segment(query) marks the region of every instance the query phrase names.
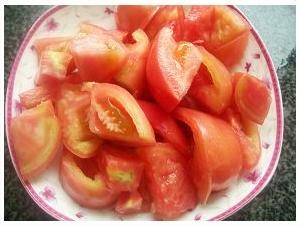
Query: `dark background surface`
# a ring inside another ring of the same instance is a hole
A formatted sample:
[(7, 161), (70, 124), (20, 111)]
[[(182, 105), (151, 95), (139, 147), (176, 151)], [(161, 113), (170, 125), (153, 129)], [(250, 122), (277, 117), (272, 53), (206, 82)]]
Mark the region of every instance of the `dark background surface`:
[[(288, 45), (282, 46), (272, 43), (275, 47), (268, 45), (268, 31), (258, 29), (260, 27), (264, 27), (263, 21), (250, 17), (251, 20), (261, 34), (263, 31), (263, 37), (269, 49), (275, 64), (280, 83), (282, 94), (284, 110), (284, 137), (281, 155), (278, 166), (274, 175), (267, 187), (252, 201), (245, 207), (226, 220), (296, 220), (296, 206), (295, 202), (296, 198), (296, 166), (295, 127), (296, 123), (295, 108), (295, 93), (296, 87), (295, 75), (296, 65), (295, 60), (296, 56), (295, 49), (289, 50), (286, 49)], [(5, 164), (5, 220), (55, 220), (37, 206), (22, 186), (16, 174), (11, 161), (5, 137), (5, 146), (4, 150)], [(17, 51), (24, 36), (37, 17), (50, 6), (5, 6), (5, 92), (10, 69)], [(257, 7), (268, 17), (265, 6), (242, 6), (247, 16)], [(287, 13), (287, 10), (294, 12), (293, 8), (275, 8), (270, 9), (269, 13)], [(295, 33), (292, 27), (290, 29), (293, 40), (289, 38), (289, 42), (294, 48)], [(270, 36), (273, 32), (269, 32), (270, 40), (276, 40), (276, 38)], [(272, 51), (276, 53), (276, 57), (272, 55)], [(295, 26), (295, 24), (291, 24), (287, 26)], [(285, 18), (287, 21), (292, 18)]]

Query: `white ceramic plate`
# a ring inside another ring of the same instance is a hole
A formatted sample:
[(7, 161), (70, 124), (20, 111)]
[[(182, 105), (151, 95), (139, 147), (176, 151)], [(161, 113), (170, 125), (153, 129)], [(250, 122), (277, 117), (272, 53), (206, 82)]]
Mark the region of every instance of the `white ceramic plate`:
[[(211, 196), (206, 206), (198, 205), (194, 210), (183, 215), (177, 220), (221, 220), (229, 216), (240, 209), (255, 197), (265, 186), (273, 175), (280, 155), (283, 131), (283, 118), (281, 96), (276, 73), (271, 59), (263, 42), (252, 26), (250, 38), (245, 54), (239, 65), (232, 70), (237, 71), (247, 71), (252, 74), (257, 75), (266, 82), (271, 89), (272, 95), (272, 102), (268, 116), (265, 121), (264, 125), (260, 127), (262, 154), (260, 161), (255, 171), (242, 177), (225, 191), (214, 194)], [(11, 118), (20, 113), (18, 94), (29, 89), (34, 87), (34, 77), (38, 68), (36, 53), (33, 51), (32, 44), (36, 38), (56, 36), (60, 36), (76, 34), (79, 30), (79, 26), (80, 22), (87, 21), (101, 26), (108, 29), (115, 29), (114, 14), (115, 6), (57, 6), (48, 10), (36, 21), (27, 34), (18, 52), (10, 74), (7, 91), (6, 112), (6, 125), (8, 129), (10, 125)], [(59, 220), (153, 220), (151, 213), (143, 213), (125, 217), (121, 217), (110, 210), (93, 210), (81, 207), (68, 196), (63, 189), (59, 181), (58, 170), (58, 160), (42, 176), (35, 180), (28, 182), (23, 182), (15, 163), (14, 150), (8, 138), (11, 157), (20, 179), (25, 188), (35, 202), (50, 215)], [(230, 6), (236, 11), (247, 19), (236, 7)], [(7, 136), (10, 137), (7, 129)]]

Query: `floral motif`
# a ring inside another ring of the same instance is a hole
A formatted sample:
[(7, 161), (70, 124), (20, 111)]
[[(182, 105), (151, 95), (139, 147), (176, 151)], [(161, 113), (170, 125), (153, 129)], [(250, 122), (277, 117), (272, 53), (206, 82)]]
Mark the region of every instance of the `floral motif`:
[(17, 100), (15, 100), (15, 104), (14, 102), (16, 114), (19, 115), (22, 111), (22, 107), (21, 103)]
[(109, 15), (114, 13), (114, 11), (108, 7), (106, 7), (104, 13), (108, 14)]
[(248, 62), (246, 62), (245, 67), (243, 68), (245, 68), (248, 73), (252, 64)]
[(265, 142), (264, 143), (263, 141), (262, 146), (264, 149), (268, 149), (270, 145), (269, 143)]
[(83, 218), (84, 217), (84, 213), (81, 211), (80, 211), (75, 214), (77, 218)]
[(253, 184), (256, 183), (256, 182), (258, 179), (260, 175), (260, 174), (257, 170), (253, 170), (255, 171), (245, 174), (244, 179), (249, 182), (252, 182)]
[(254, 59), (260, 59), (260, 54), (258, 53), (256, 53), (253, 55)]
[(55, 195), (55, 191), (50, 187), (46, 186), (43, 191), (40, 192), (41, 195), (48, 201), (54, 200), (56, 199)]
[(201, 214), (196, 214), (194, 218), (195, 221), (197, 221), (201, 220), (202, 216)]
[(47, 21), (46, 26), (46, 30), (48, 31), (52, 31), (57, 29), (55, 28), (57, 28), (59, 24), (52, 18), (51, 19)]

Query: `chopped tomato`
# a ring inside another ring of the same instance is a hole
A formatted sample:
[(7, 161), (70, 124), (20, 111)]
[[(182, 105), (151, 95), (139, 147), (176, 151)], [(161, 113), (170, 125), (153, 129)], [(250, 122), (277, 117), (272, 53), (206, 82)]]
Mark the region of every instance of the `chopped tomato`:
[(105, 173), (107, 180), (108, 185), (113, 189), (119, 191), (132, 191), (137, 190), (138, 186), (139, 186), (143, 171), (144, 165), (137, 157), (132, 150), (124, 150), (124, 147), (117, 147), (105, 145), (101, 149), (100, 158), (98, 159), (99, 167), (102, 168)]
[(75, 64), (79, 71), (79, 73), (82, 77), (83, 81), (92, 81), (101, 82), (110, 81), (113, 77), (122, 67), (126, 61), (128, 53), (127, 52), (126, 46), (111, 35), (103, 34), (104, 35), (86, 34), (81, 34), (72, 40), (70, 48), (72, 54), (74, 58)]
[(221, 113), (230, 105), (233, 91), (232, 90), (232, 85), (231, 76), (229, 72), (223, 64), (216, 58), (202, 47), (198, 47), (203, 57), (203, 61), (198, 74), (196, 76), (193, 82), (189, 92), (192, 97), (201, 105), (207, 108), (211, 112), (217, 114)]
[(82, 33), (89, 34), (100, 35), (100, 36), (104, 34), (109, 35), (111, 35), (117, 39), (117, 40), (122, 41), (127, 36), (127, 32), (123, 31), (115, 30), (107, 30), (99, 26), (88, 23), (81, 23), (80, 26), (80, 32)]
[(225, 121), (199, 111), (183, 108), (178, 108), (175, 112), (175, 116), (180, 120), (186, 123), (191, 129), (193, 136), (195, 145), (193, 153), (193, 161), (194, 183), (196, 184), (198, 191), (198, 197), (201, 203), (206, 203), (211, 191), (215, 191), (224, 189), (228, 187), (232, 181), (238, 177), (242, 167), (242, 155), (239, 140), (233, 129)]
[(36, 87), (31, 89), (20, 94), (19, 93), (20, 101), (21, 105), (26, 109), (35, 107), (36, 106), (45, 101), (54, 99), (55, 93), (51, 91), (51, 90), (44, 86), (38, 86)]
[(141, 179), (141, 181), (138, 190), (139, 194), (142, 196), (142, 211), (150, 211), (152, 202), (151, 194), (147, 185), (146, 179), (144, 175)]
[(131, 193), (127, 192), (125, 192), (121, 193), (117, 201), (115, 209), (116, 212), (122, 214), (130, 214), (140, 212), (142, 209), (142, 204), (143, 200), (139, 192), (135, 191)]
[(224, 115), (225, 119), (229, 122), (238, 136), (240, 141), (242, 153), (243, 155), (243, 170), (246, 171), (250, 171), (255, 168), (259, 161), (261, 154), (260, 140), (259, 133), (257, 125), (249, 120), (248, 120), (243, 117), (238, 113), (229, 108), (225, 111)]
[(51, 101), (46, 101), (33, 108), (23, 111), (20, 115), (13, 118), (11, 122), (10, 132), (11, 134), (11, 139), (14, 149), (17, 163), (22, 176), (26, 179), (31, 179), (41, 174), (52, 162), (61, 145), (61, 133), (58, 119), (56, 118)]
[(90, 90), (91, 94), (91, 108), (89, 120), (89, 124), (90, 130), (101, 138), (116, 141), (131, 146), (137, 146), (153, 144), (155, 141), (154, 132), (147, 118), (135, 99), (128, 91), (123, 88), (113, 84), (103, 83), (87, 83), (84, 89)]
[(33, 46), (35, 49), (38, 55), (38, 59), (41, 56), (43, 51), (44, 51), (48, 48), (54, 45), (67, 45), (67, 43), (69, 43), (72, 38), (73, 37), (54, 37), (50, 38), (46, 37), (48, 38), (43, 38), (37, 39), (34, 41)]
[(132, 32), (140, 28), (143, 29), (147, 26), (149, 22), (153, 17), (156, 13), (159, 8), (159, 6), (149, 6), (141, 5), (143, 6), (133, 5), (121, 5), (117, 7), (117, 9), (115, 15), (116, 22), (118, 29), (130, 32)]
[(126, 44), (129, 51), (129, 55), (127, 61), (118, 74), (114, 77), (117, 84), (127, 89), (131, 93), (135, 96), (140, 96), (144, 88), (146, 80), (145, 69), (146, 62), (150, 46), (150, 42), (147, 36), (143, 30), (139, 29), (132, 33), (132, 37), (136, 43), (130, 44)]
[(61, 125), (63, 136), (63, 142), (66, 148), (74, 154), (81, 158), (88, 158), (95, 155), (98, 148), (102, 141), (94, 134), (89, 130), (88, 117), (89, 110), (90, 104), (90, 97), (88, 92), (83, 92), (80, 85), (64, 84), (61, 88), (60, 96), (57, 102), (56, 108)]
[(177, 217), (189, 210), (194, 208), (196, 204), (196, 197), (195, 190), (186, 167), (187, 163), (182, 155), (169, 144), (165, 143), (156, 143), (155, 145), (138, 149), (139, 154), (145, 163), (145, 172), (148, 186), (153, 200), (152, 211), (157, 218), (170, 219)]
[(264, 124), (263, 123), (268, 113), (271, 103), (271, 97), (270, 90), (264, 82), (253, 76), (248, 74), (244, 74), (237, 82), (234, 95), (235, 99), (235, 103), (239, 111), (242, 115), (248, 119), (260, 124)]
[(82, 206), (92, 208), (99, 208), (107, 206), (111, 204), (116, 200), (118, 193), (108, 188), (106, 184), (103, 176), (100, 172), (97, 166), (96, 160), (92, 158), (90, 159), (81, 159), (66, 150), (65, 150), (61, 160), (60, 175), (62, 185), (64, 189), (71, 197), (73, 199)]
[(250, 27), (246, 21), (239, 15), (227, 6), (193, 6), (187, 15), (184, 24), (186, 27), (184, 34), (184, 40), (195, 42), (201, 41), (198, 43), (202, 45), (222, 62), (227, 66), (231, 66), (239, 62), (243, 55), (247, 45), (250, 32)]
[(184, 133), (174, 120), (171, 115), (165, 112), (157, 105), (153, 103), (142, 101), (138, 101), (139, 104), (142, 109), (147, 117), (156, 133), (163, 137), (164, 141), (169, 143), (171, 144), (186, 157), (190, 154), (189, 151), (189, 144), (186, 137), (185, 137)]
[(47, 51), (43, 51), (40, 60), (39, 67), (39, 71), (36, 78), (36, 84), (39, 85), (48, 85), (54, 83), (54, 84), (59, 82), (65, 79), (68, 71), (68, 67), (72, 59), (72, 56), (68, 53), (64, 52), (60, 52), (49, 50), (45, 50)]
[(156, 100), (161, 106), (165, 110), (168, 112), (172, 111), (186, 94), (200, 66), (202, 59), (201, 53), (199, 51), (192, 43), (186, 42), (180, 42), (176, 43), (174, 39), (172, 38), (173, 32), (170, 28), (164, 27), (158, 34), (151, 47), (147, 63), (147, 81), (151, 92)]
[[(146, 27), (145, 30), (150, 40), (153, 40), (158, 32), (165, 26), (171, 24), (171, 23), (177, 21), (179, 24), (181, 20), (183, 21), (184, 14), (183, 7), (181, 6), (161, 6), (160, 8)], [(178, 29), (181, 29), (180, 24), (178, 25)]]

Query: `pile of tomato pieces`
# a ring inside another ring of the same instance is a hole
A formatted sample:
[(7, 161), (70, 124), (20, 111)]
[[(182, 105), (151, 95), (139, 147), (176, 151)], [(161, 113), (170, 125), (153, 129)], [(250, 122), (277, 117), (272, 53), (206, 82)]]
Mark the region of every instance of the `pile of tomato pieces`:
[(182, 6), (117, 6), (115, 16), (118, 30), (106, 30), (96, 25), (85, 23), (80, 24), (80, 31), (75, 37), (64, 37), (44, 38), (35, 40), (34, 45), (39, 61), (39, 71), (36, 77), (36, 87), (19, 95), (23, 110), (21, 114), (12, 119), (10, 133), (19, 169), (24, 179), (36, 178), (50, 165), (58, 152), (62, 151), (60, 174), (61, 183), (66, 192), (80, 205), (91, 208), (100, 208), (113, 205), (116, 212), (120, 214), (130, 214), (150, 210), (157, 219), (173, 219), (194, 208), (198, 202), (205, 204), (212, 192), (225, 189), (243, 173), (253, 170), (258, 164), (261, 152), (258, 125), (263, 123), (268, 113), (271, 102), (271, 94), (266, 84), (254, 76), (240, 72), (230, 73), (229, 67), (239, 62), (245, 50), (250, 30), (248, 23), (228, 6), (193, 6), (185, 11)]

